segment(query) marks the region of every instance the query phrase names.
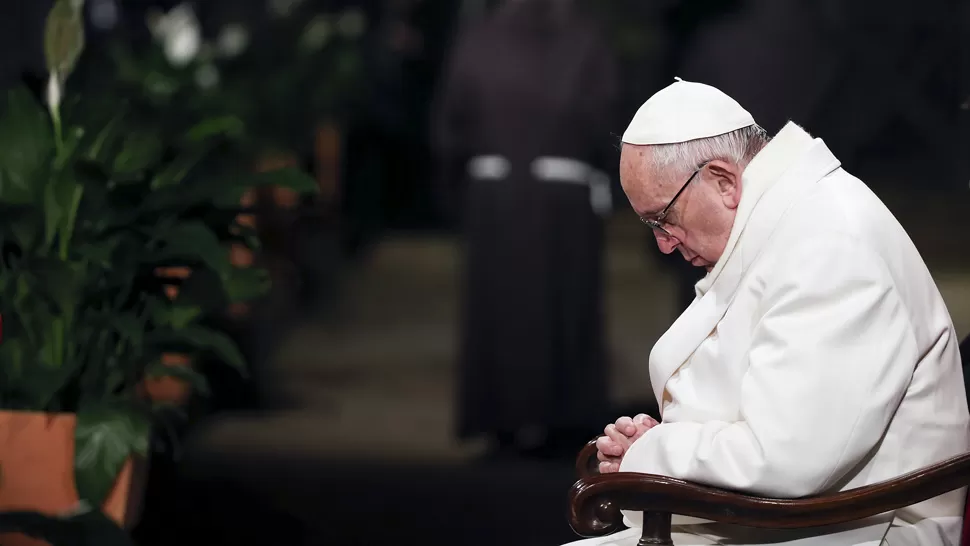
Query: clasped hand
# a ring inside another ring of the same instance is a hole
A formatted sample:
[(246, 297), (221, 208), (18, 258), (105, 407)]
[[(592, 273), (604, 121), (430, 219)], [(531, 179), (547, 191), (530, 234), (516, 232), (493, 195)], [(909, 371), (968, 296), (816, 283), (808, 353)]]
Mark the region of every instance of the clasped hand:
[(640, 414), (633, 418), (624, 416), (618, 419), (615, 423), (607, 425), (604, 430), (605, 436), (598, 438), (596, 442), (600, 473), (611, 473), (619, 471), (621, 461), (631, 445), (646, 432), (658, 424), (656, 420), (646, 414)]

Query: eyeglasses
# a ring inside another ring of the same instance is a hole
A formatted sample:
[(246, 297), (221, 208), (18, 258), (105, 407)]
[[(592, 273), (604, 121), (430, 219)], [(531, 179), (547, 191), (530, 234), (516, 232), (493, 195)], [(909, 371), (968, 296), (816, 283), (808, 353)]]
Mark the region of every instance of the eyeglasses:
[(676, 201), (697, 175), (708, 163), (704, 163), (697, 168), (673, 197), (659, 214), (653, 219), (641, 218), (641, 221), (657, 231), (667, 236), (671, 235), (663, 226), (663, 221)]

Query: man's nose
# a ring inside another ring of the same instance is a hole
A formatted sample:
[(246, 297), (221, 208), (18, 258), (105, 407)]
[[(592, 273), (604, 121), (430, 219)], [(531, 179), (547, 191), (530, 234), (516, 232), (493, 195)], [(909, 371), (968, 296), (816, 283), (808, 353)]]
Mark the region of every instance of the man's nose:
[(654, 231), (658, 246), (661, 252), (665, 254), (671, 254), (676, 248), (679, 242), (674, 237), (662, 233), (658, 231)]

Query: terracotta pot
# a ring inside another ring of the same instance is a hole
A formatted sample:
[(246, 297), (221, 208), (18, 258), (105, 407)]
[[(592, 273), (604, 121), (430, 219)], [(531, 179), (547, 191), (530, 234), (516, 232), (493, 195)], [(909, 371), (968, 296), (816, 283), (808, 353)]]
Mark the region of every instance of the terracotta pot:
[[(230, 248), (230, 262), (235, 266), (241, 268), (247, 268), (252, 266), (255, 261), (255, 253), (245, 245), (237, 242), (232, 242)], [(228, 315), (238, 319), (248, 317), (250, 310), (249, 303), (241, 302), (229, 304)]]
[[(79, 499), (74, 480), (74, 449), (76, 418), (75, 414), (4, 411), (0, 412), (0, 511), (32, 511), (53, 515), (66, 513), (76, 509)], [(137, 516), (141, 501), (141, 491), (132, 492), (134, 464), (130, 459), (125, 465), (102, 508), (106, 515), (119, 524), (130, 528)], [(7, 546), (40, 546), (46, 542), (15, 534), (0, 534), (0, 544)]]
[[(183, 380), (173, 377), (161, 377), (145, 378), (140, 391), (142, 395), (155, 402), (166, 402), (177, 405), (186, 403), (191, 393), (191, 386)], [(187, 355), (175, 353), (164, 353), (161, 358), (162, 364), (166, 366), (192, 366), (191, 360)]]
[[(179, 266), (175, 267), (157, 267), (153, 272), (161, 279), (179, 281), (183, 281), (188, 278), (191, 273), (191, 269), (187, 267)], [(173, 300), (178, 296), (179, 290), (179, 286), (177, 282), (166, 284), (163, 290), (169, 299)]]
[[(294, 154), (285, 152), (277, 153), (264, 153), (257, 162), (254, 169), (258, 172), (270, 172), (286, 168), (295, 167), (299, 164), (299, 160)], [(282, 209), (294, 209), (299, 203), (299, 194), (287, 188), (273, 186), (268, 189), (269, 196), (274, 207)]]
[[(157, 402), (167, 402), (179, 405), (184, 404), (188, 399), (191, 393), (191, 386), (185, 381), (172, 377), (146, 378), (139, 392), (151, 400)], [(162, 267), (156, 268), (155, 273), (159, 278), (183, 281), (191, 275), (191, 268), (178, 266), (180, 267)], [(167, 353), (162, 355), (162, 364), (168, 366), (191, 366), (191, 360), (187, 355), (174, 353)], [(178, 296), (179, 288), (177, 283), (166, 285), (164, 289), (167, 297), (173, 300)]]

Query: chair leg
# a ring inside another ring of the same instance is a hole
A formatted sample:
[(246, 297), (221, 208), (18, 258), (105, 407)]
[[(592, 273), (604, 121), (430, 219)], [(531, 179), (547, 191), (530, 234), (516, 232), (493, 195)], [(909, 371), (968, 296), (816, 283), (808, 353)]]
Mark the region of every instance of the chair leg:
[(673, 546), (671, 535), (671, 514), (667, 513), (651, 512), (643, 512), (643, 530), (637, 546)]

